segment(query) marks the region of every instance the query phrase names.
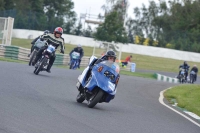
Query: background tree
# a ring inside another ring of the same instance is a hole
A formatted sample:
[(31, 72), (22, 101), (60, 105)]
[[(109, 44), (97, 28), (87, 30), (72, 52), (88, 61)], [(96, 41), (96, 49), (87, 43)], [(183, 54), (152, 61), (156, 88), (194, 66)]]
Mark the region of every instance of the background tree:
[(101, 23), (97, 29), (97, 31), (94, 35), (95, 39), (103, 41), (112, 42), (112, 41), (117, 42), (126, 43), (128, 42), (128, 38), (124, 28), (123, 25), (123, 23), (119, 21), (119, 17), (117, 12), (116, 11), (112, 11), (114, 12), (111, 12), (106, 16), (105, 21), (102, 25)]

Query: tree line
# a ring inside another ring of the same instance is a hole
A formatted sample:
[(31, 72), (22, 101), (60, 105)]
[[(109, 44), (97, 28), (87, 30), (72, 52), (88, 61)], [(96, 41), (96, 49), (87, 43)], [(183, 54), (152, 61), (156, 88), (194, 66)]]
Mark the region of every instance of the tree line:
[(61, 0), (57, 1), (53, 0), (17, 0), (19, 1), (11, 0), (0, 0), (0, 17), (10, 16), (15, 18), (14, 28), (30, 29), (39, 30), (45, 30), (47, 29), (52, 30), (58, 26), (62, 26), (66, 34), (82, 35), (95, 38), (97, 40), (112, 42), (132, 43), (140, 45), (144, 45), (151, 46), (168, 48), (187, 51), (200, 52), (200, 17), (199, 13), (200, 7), (200, 0), (168, 0), (170, 1), (160, 0), (158, 4), (155, 1), (151, 0), (147, 6), (143, 4), (142, 7), (137, 7), (133, 9), (134, 18), (128, 18), (124, 24), (126, 10), (128, 6), (127, 0), (107, 0), (107, 4), (102, 5), (102, 9), (106, 12), (103, 15), (99, 14), (99, 18), (104, 18), (104, 23), (100, 24), (94, 32), (90, 26), (85, 30), (82, 25), (79, 21), (76, 14), (74, 10), (74, 4), (72, 0)]

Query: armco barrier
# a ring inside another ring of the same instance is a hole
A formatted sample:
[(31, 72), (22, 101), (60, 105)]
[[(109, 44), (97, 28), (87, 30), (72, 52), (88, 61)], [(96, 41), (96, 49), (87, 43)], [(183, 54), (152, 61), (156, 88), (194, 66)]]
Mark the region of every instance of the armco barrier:
[(178, 83), (178, 79), (177, 78), (173, 78), (163, 75), (156, 73), (154, 74), (158, 81), (162, 81), (172, 83)]
[[(4, 57), (13, 59), (18, 60), (24, 61), (28, 62), (29, 61), (29, 57), (26, 56), (30, 53), (30, 49), (28, 49), (20, 47), (14, 46), (10, 46), (0, 45), (0, 57)], [(56, 52), (56, 59), (54, 63), (54, 65), (66, 65), (68, 64), (70, 60), (69, 55), (65, 54), (64, 55), (62, 54), (57, 54)], [(81, 62), (80, 66), (87, 66), (89, 62), (89, 57), (83, 57)]]

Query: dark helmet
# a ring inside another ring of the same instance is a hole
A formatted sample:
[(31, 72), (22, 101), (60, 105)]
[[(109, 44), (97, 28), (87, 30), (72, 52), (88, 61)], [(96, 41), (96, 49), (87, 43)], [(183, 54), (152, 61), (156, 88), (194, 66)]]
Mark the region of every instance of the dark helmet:
[(107, 51), (105, 55), (107, 57), (111, 57), (109, 56), (114, 57), (114, 62), (116, 58), (116, 53), (113, 51)]
[(50, 33), (50, 31), (49, 30), (45, 30), (43, 34), (45, 35)]
[(186, 65), (187, 65), (187, 62), (185, 60), (183, 64)]

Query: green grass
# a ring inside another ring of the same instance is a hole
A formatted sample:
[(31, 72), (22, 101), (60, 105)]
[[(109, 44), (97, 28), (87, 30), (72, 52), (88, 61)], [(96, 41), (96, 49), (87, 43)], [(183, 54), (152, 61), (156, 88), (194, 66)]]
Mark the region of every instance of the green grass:
[[(127, 71), (122, 70), (121, 72), (120, 70), (120, 74), (125, 75), (133, 76), (147, 78), (155, 79), (156, 78), (152, 75), (154, 74), (143, 73), (139, 73), (135, 72), (134, 73)], [(16, 60), (8, 58), (4, 58), (0, 57), (0, 61), (13, 62), (27, 64), (27, 62), (23, 61)], [(56, 67), (65, 69), (69, 69), (69, 66), (63, 65), (53, 65)], [(81, 67), (79, 70), (83, 71), (85, 68), (86, 67)]]
[[(132, 62), (136, 63), (136, 69), (154, 70), (158, 71), (175, 72), (177, 73), (179, 71), (178, 66), (179, 68), (179, 65), (183, 64), (183, 60), (175, 60), (173, 59), (156, 57), (143, 55), (135, 54), (128, 53), (122, 52), (122, 60), (126, 58), (127, 56), (132, 55), (133, 55)], [(31, 49), (30, 48), (31, 46), (31, 44), (30, 44), (32, 40), (28, 39), (22, 39), (12, 38), (12, 45), (18, 46)], [(83, 46), (85, 56), (91, 56), (93, 52), (93, 47), (87, 47)], [(69, 54), (70, 51), (75, 47), (76, 47), (75, 45), (67, 44), (65, 44), (66, 49), (65, 50), (65, 54)], [(188, 60), (188, 64), (191, 66), (193, 66), (195, 64), (198, 66), (200, 66), (200, 62), (189, 62)], [(105, 50), (97, 48), (96, 49), (96, 53), (100, 54), (101, 53)]]
[(167, 90), (164, 94), (165, 98), (169, 100), (170, 102), (172, 99), (176, 99), (177, 102), (179, 107), (183, 108), (196, 114), (199, 116), (200, 116), (200, 85), (180, 85), (175, 87), (174, 87), (171, 89)]
[[(143, 73), (133, 72), (121, 70), (120, 73), (120, 75), (124, 75), (133, 76), (147, 78), (156, 79), (155, 75), (150, 73)], [(63, 65), (57, 65), (57, 67), (67, 69), (69, 69), (69, 66)], [(80, 67), (79, 71), (80, 70), (82, 71), (86, 68), (84, 67)]]
[(4, 58), (0, 57), (0, 61), (10, 62), (23, 63), (27, 63), (24, 61), (16, 60), (8, 58)]

